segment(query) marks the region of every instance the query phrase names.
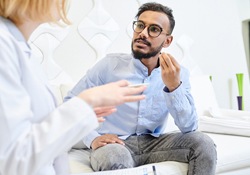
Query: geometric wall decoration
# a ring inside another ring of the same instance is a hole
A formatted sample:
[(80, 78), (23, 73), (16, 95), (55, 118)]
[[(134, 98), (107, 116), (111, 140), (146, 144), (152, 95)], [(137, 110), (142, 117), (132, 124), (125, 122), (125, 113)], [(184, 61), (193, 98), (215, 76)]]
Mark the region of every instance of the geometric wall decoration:
[(179, 48), (181, 49), (183, 55), (182, 57), (182, 61), (181, 59), (180, 64), (189, 69), (190, 73), (190, 75), (198, 75), (202, 74), (202, 72), (199, 66), (192, 57), (191, 54), (191, 47), (193, 44), (193, 39), (187, 35), (183, 34), (184, 35), (181, 35), (179, 39), (178, 39), (176, 43)]
[(69, 28), (70, 27), (52, 26), (51, 25), (46, 23), (38, 27), (37, 29), (32, 35), (29, 40), (30, 45), (33, 51), (33, 55), (32, 55), (31, 59), (35, 59), (35, 61), (38, 61), (42, 66), (51, 84), (55, 84), (68, 83), (72, 82), (72, 80), (69, 75), (64, 72), (62, 68), (55, 62), (53, 56), (56, 49), (61, 43), (68, 34)]
[(118, 35), (120, 29), (118, 25), (108, 12), (103, 8), (102, 1), (98, 0), (94, 0), (94, 6), (87, 16), (81, 21), (78, 27), (78, 31), (83, 38), (89, 45), (93, 48), (97, 55), (97, 60), (105, 56), (108, 48), (111, 45)]

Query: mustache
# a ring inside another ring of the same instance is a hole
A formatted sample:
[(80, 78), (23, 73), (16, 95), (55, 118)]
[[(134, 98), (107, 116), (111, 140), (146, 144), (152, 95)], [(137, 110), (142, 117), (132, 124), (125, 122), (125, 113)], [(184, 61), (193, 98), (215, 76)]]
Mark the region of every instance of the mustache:
[(138, 38), (133, 41), (135, 42), (140, 41), (144, 43), (146, 45), (151, 46), (151, 43), (146, 40), (147, 39), (140, 38)]

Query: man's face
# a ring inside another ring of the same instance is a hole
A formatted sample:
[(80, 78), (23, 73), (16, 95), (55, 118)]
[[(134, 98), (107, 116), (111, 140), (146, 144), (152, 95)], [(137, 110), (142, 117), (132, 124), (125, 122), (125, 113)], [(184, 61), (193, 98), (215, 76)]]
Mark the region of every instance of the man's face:
[[(145, 11), (139, 16), (138, 21), (144, 22), (145, 26), (146, 26), (144, 30), (139, 33), (135, 32), (134, 33), (131, 46), (135, 58), (138, 59), (154, 57), (155, 56), (161, 51), (162, 47), (166, 47), (170, 45), (172, 39), (168, 40), (169, 35), (168, 37), (167, 35), (169, 27), (169, 20), (167, 16), (163, 13), (151, 11)], [(157, 37), (151, 37), (148, 33), (148, 26), (150, 26), (151, 25), (156, 25), (163, 29), (162, 30), (161, 34)]]

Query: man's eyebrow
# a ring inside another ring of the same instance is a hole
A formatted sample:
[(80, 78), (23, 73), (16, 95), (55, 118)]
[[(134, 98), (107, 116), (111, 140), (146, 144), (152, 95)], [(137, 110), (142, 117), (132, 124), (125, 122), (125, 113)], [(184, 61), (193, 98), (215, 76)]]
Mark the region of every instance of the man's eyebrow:
[(157, 27), (164, 28), (162, 26), (158, 24), (153, 24), (155, 23), (147, 25), (143, 20), (136, 20), (139, 22), (143, 22), (145, 25), (149, 26), (153, 26), (151, 25), (155, 26), (159, 26)]

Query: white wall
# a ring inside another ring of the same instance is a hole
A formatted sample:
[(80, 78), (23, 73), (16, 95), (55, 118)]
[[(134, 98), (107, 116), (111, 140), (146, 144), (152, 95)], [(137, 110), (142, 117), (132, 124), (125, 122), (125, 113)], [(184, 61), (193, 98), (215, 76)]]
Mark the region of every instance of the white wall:
[[(175, 44), (181, 36), (186, 35), (190, 37), (193, 41), (190, 54), (193, 59), (199, 66), (204, 74), (212, 75), (213, 79), (213, 83), (220, 108), (228, 108), (237, 109), (236, 97), (238, 93), (236, 78), (235, 73), (244, 73), (244, 104), (246, 110), (250, 110), (250, 92), (248, 71), (242, 36), (242, 20), (250, 18), (249, 11), (249, 0), (173, 0), (155, 0), (166, 5), (173, 9), (174, 14), (176, 21), (176, 26), (173, 33), (174, 39), (174, 43), (167, 51), (174, 55), (178, 60), (182, 60), (182, 56), (179, 48)], [(53, 56), (56, 63), (75, 81), (79, 80), (84, 74), (104, 53), (117, 52), (123, 52), (130, 53), (131, 36), (131, 24), (140, 4), (148, 1), (138, 0), (139, 1), (132, 0), (128, 1), (120, 0), (72, 0), (69, 12), (69, 17), (73, 23), (68, 30), (68, 34), (64, 39), (57, 47)], [(81, 37), (78, 28), (80, 23), (91, 17), (89, 15), (95, 6), (100, 6), (96, 12), (98, 15), (91, 18), (101, 27), (104, 27), (106, 18), (112, 20), (113, 24), (109, 29), (116, 29), (112, 33), (114, 38), (111, 42), (104, 34), (98, 34), (94, 39), (100, 41), (96, 47), (104, 47), (104, 51), (99, 51), (97, 56), (97, 52), (86, 38)]]

